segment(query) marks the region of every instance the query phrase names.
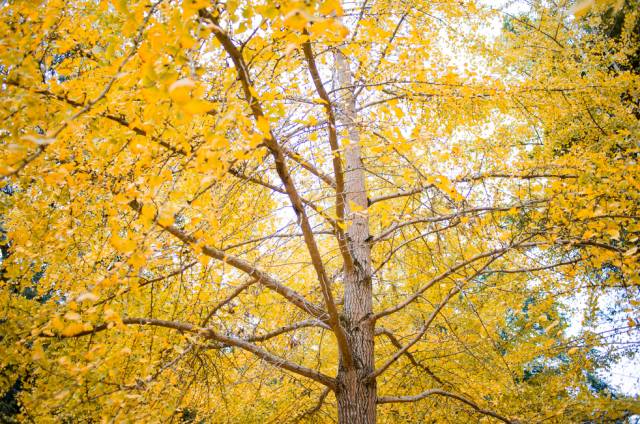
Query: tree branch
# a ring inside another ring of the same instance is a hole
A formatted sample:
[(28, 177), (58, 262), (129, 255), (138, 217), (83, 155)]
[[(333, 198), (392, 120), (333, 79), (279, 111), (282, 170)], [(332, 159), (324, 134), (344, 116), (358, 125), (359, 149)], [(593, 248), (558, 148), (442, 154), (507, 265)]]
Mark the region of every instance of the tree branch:
[[(322, 320), (326, 320), (326, 312), (321, 308), (315, 305), (298, 293), (282, 284), (268, 274), (242, 259), (210, 246), (201, 246), (200, 248), (202, 253), (210, 257), (224, 262), (254, 278), (259, 283), (277, 293), (294, 305), (313, 316)], [(156, 224), (186, 244), (194, 246), (198, 246), (198, 240), (192, 236), (186, 234), (172, 225), (168, 226), (164, 226)], [(129, 204), (132, 209), (139, 213), (142, 208), (142, 204), (137, 201), (132, 201)]]
[[(425, 233), (421, 233), (416, 236), (404, 241), (398, 245), (394, 247), (375, 269), (372, 274), (374, 275), (378, 273), (382, 269), (384, 265), (390, 261), (398, 251), (407, 245), (417, 240), (433, 234), (436, 234), (443, 231), (453, 228), (459, 224), (461, 220), (453, 220), (450, 224)], [(375, 241), (374, 239), (372, 243)]]
[(208, 338), (224, 343), (228, 345), (238, 347), (250, 352), (275, 366), (309, 378), (322, 384), (333, 390), (335, 389), (336, 383), (334, 379), (326, 375), (314, 370), (286, 360), (256, 346), (247, 341), (234, 337), (227, 336), (213, 332), (215, 331), (209, 329), (205, 331), (204, 335)]
[[(344, 223), (346, 203), (344, 179), (336, 126), (336, 120), (331, 101), (323, 84), (318, 70), (309, 39), (301, 45), (303, 50), (313, 82), (319, 97), (323, 102), (324, 109), (327, 116), (329, 140), (336, 185), (336, 213), (339, 221)], [(353, 259), (350, 254), (345, 234), (342, 228), (339, 228), (337, 233), (340, 250), (344, 260), (344, 264), (347, 271), (353, 268)], [(308, 37), (308, 33), (305, 29), (304, 34)]]
[(330, 327), (326, 324), (318, 320), (305, 320), (286, 326), (277, 329), (267, 333), (259, 335), (248, 337), (245, 340), (252, 342), (261, 342), (278, 336), (282, 334), (296, 330), (302, 328), (314, 327), (318, 327), (330, 330)]
[[(251, 182), (269, 189), (273, 191), (281, 194), (288, 195), (287, 191), (280, 188), (269, 183), (254, 177), (248, 176), (237, 170), (231, 167), (228, 172), (232, 175), (240, 179)], [(334, 229), (335, 232), (340, 229), (340, 227), (335, 220), (328, 216), (313, 202), (302, 197), (300, 197), (301, 202), (310, 207), (317, 213), (325, 219)]]
[[(432, 378), (441, 385), (446, 385), (438, 376), (437, 377), (429, 367), (424, 365), (417, 361), (413, 354), (411, 352), (405, 351), (404, 355), (406, 356), (413, 365), (423, 370)], [(381, 335), (386, 337), (391, 343), (394, 346), (398, 349), (402, 349), (402, 345), (400, 342), (391, 331), (383, 327), (376, 328), (376, 335)]]
[(508, 424), (517, 424), (518, 421), (511, 420), (492, 411), (482, 408), (477, 404), (469, 399), (460, 395), (449, 392), (439, 389), (430, 389), (414, 396), (380, 397), (376, 400), (378, 404), (393, 403), (400, 403), (415, 402), (426, 398), (432, 395), (439, 395), (455, 399), (471, 407), (479, 413), (490, 416)]
[[(346, 366), (350, 368), (354, 365), (350, 347), (344, 330), (340, 324), (338, 312), (331, 289), (331, 283), (328, 277), (310, 224), (297, 190), (287, 167), (284, 153), (276, 139), (273, 131), (269, 130), (268, 134), (264, 137), (263, 142), (273, 156), (277, 173), (288, 195), (304, 236), (305, 243), (310, 256), (313, 267), (316, 272), (326, 308), (329, 316), (327, 322), (334, 332), (340, 352)], [(205, 9), (199, 9), (200, 17), (210, 22), (213, 33), (233, 62), (239, 79), (241, 83), (245, 99), (256, 122), (266, 119), (259, 100), (255, 97), (251, 79), (242, 54), (236, 47), (231, 39), (222, 29), (219, 25), (218, 19)]]
[(497, 256), (492, 256), (482, 267), (473, 273), (470, 277), (466, 278), (464, 282), (457, 284), (438, 305), (432, 312), (427, 320), (424, 324), (423, 328), (414, 339), (413, 339), (406, 345), (401, 348), (387, 361), (383, 365), (368, 376), (367, 378), (372, 380), (379, 376), (404, 354), (416, 343), (419, 341), (426, 332), (437, 315), (454, 295), (461, 291), (463, 284), (473, 279), (482, 273), (491, 263), (497, 259)]
[(533, 205), (547, 202), (547, 200), (536, 200), (521, 204), (499, 207), (480, 207), (458, 211), (458, 212), (447, 215), (414, 218), (403, 222), (400, 222), (390, 226), (379, 235), (372, 240), (373, 243), (383, 240), (391, 234), (401, 228), (418, 223), (428, 223), (439, 222), (454, 219), (466, 215), (482, 212), (490, 212), (507, 211), (513, 209), (521, 209)]
[[(544, 178), (567, 179), (574, 179), (579, 177), (577, 175), (567, 174), (543, 173), (516, 174), (500, 173), (486, 173), (484, 174), (477, 174), (458, 178), (451, 181), (454, 183), (468, 182), (492, 178), (511, 179), (523, 179), (521, 180)], [(430, 188), (434, 188), (434, 184), (427, 184), (410, 190), (397, 192), (375, 197), (370, 200), (370, 204), (397, 198), (418, 194)]]
[(336, 181), (330, 176), (323, 173), (303, 158), (302, 156), (285, 146), (281, 146), (281, 148), (286, 155), (300, 165), (305, 169), (320, 179), (332, 188), (336, 188)]
[(216, 305), (212, 309), (202, 322), (201, 326), (206, 326), (216, 313), (219, 310), (230, 302), (234, 299), (241, 293), (258, 281), (254, 277), (239, 286), (228, 296), (223, 300)]
[[(284, 369), (311, 379), (320, 383), (332, 389), (335, 389), (335, 380), (328, 376), (275, 355), (247, 341), (237, 337), (220, 334), (209, 328), (198, 327), (188, 323), (148, 318), (135, 318), (124, 318), (120, 321), (125, 325), (145, 325), (156, 326), (196, 334), (205, 338), (217, 341), (229, 346), (237, 347), (253, 354), (276, 367)], [(70, 336), (62, 336), (62, 338), (71, 338), (78, 337), (103, 331), (109, 328), (109, 324), (102, 324), (95, 327), (91, 330), (84, 331)]]
[(367, 380), (373, 380), (379, 376), (384, 372), (413, 346), (422, 338), (439, 312), (454, 295), (461, 290), (457, 287), (450, 291), (443, 301), (432, 312), (420, 331), (411, 341), (401, 348), (389, 359), (380, 367), (367, 376)]
[(524, 243), (514, 246), (510, 246), (479, 254), (467, 260), (461, 262), (448, 269), (448, 270), (432, 279), (412, 295), (404, 301), (392, 307), (377, 313), (373, 315), (372, 319), (375, 321), (386, 316), (394, 313), (402, 309), (413, 302), (423, 294), (428, 289), (440, 281), (448, 277), (458, 270), (463, 268), (481, 259), (488, 257), (492, 258), (482, 269), (486, 268), (488, 264), (511, 249), (517, 247), (529, 247), (538, 244), (536, 243)]
[[(295, 238), (305, 236), (301, 233), (295, 233), (283, 234), (273, 233), (273, 234), (246, 240), (230, 245), (224, 247), (221, 249), (225, 251), (234, 249), (248, 244), (257, 243), (267, 240), (277, 238)], [(313, 232), (317, 235), (321, 234), (328, 235), (332, 235), (333, 232), (326, 230), (319, 230)]]
[[(15, 176), (30, 163), (37, 159), (56, 138), (59, 134), (67, 128), (71, 122), (90, 111), (94, 105), (103, 100), (111, 90), (116, 81), (121, 77), (121, 72), (137, 51), (142, 39), (144, 31), (154, 11), (163, 0), (158, 0), (156, 3), (152, 4), (150, 9), (142, 24), (139, 27), (133, 40), (133, 44), (131, 49), (118, 66), (115, 73), (109, 80), (100, 93), (94, 98), (86, 102), (81, 109), (68, 118), (64, 120), (58, 128), (47, 133), (44, 137), (50, 140), (48, 143), (39, 145), (34, 153), (21, 160), (16, 168), (10, 170), (7, 174), (3, 175), (5, 177)], [(17, 82), (11, 85), (19, 86)]]
[[(150, 279), (147, 279), (141, 276), (142, 282), (136, 288), (140, 288), (172, 277), (181, 274), (185, 271), (193, 266), (199, 262), (194, 261), (177, 270), (162, 276)], [(119, 295), (125, 294), (131, 291), (131, 287), (128, 287), (119, 291), (115, 294), (111, 295), (106, 298), (99, 301), (93, 306), (98, 306), (103, 304), (113, 299)]]
[(321, 408), (324, 403), (324, 402), (330, 391), (330, 387), (326, 387), (323, 391), (319, 397), (317, 403), (314, 407), (309, 409), (305, 411), (301, 414), (295, 419), (295, 423), (300, 421), (304, 418), (308, 416), (312, 415), (318, 412)]

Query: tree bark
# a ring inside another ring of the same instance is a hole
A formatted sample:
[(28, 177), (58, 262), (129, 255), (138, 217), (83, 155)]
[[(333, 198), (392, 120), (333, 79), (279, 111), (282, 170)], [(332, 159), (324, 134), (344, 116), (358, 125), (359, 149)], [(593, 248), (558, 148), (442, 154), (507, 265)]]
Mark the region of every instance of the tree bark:
[(344, 149), (345, 173), (345, 195), (347, 228), (346, 233), (348, 249), (353, 260), (353, 267), (345, 270), (344, 281), (344, 308), (341, 318), (353, 356), (353, 367), (347, 368), (341, 363), (338, 372), (336, 394), (338, 406), (338, 422), (345, 424), (374, 424), (376, 420), (376, 380), (367, 378), (374, 370), (374, 324), (372, 320), (372, 274), (368, 209), (368, 201), (365, 184), (365, 175), (362, 163), (359, 131), (356, 120), (355, 96), (352, 86), (352, 78), (347, 58), (337, 49), (334, 54), (335, 64), (335, 75), (340, 88), (337, 117), (340, 123), (347, 131), (348, 142)]

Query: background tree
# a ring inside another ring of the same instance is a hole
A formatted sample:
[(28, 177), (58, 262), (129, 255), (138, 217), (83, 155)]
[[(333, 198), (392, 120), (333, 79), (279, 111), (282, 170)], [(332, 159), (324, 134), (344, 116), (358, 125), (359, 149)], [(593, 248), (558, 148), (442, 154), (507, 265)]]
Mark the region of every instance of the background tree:
[[(55, 0), (44, 2), (7, 1), (0, 10), (2, 85), (1, 167), (13, 192), (2, 203), (3, 224), (11, 244), (11, 256), (3, 257), (2, 308), (3, 392), (21, 375), (30, 375), (19, 394), (21, 421), (108, 421), (261, 422), (321, 420), (349, 423), (488, 420), (507, 422), (582, 422), (622, 420), (638, 412), (637, 402), (600, 384), (597, 372), (637, 343), (640, 177), (638, 161), (638, 73), (631, 72), (637, 10), (628, 8), (617, 36), (587, 30), (603, 23), (597, 4), (576, 21), (568, 4), (533, 2), (517, 13), (468, 1), (250, 2), (197, 0), (149, 2)], [(586, 316), (577, 330), (568, 332), (577, 307)], [(616, 298), (616, 313), (605, 312), (603, 299)], [(615, 320), (601, 331), (601, 313)], [(35, 284), (37, 297), (19, 295)]]

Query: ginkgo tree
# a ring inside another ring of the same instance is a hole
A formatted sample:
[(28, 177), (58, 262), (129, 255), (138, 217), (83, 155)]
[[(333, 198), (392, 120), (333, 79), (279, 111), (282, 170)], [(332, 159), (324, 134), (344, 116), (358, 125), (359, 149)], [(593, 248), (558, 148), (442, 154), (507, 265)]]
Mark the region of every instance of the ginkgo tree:
[[(638, 41), (638, 2), (527, 2), (515, 8), (470, 0), (247, 1), (229, 0), (6, 0), (0, 6), (0, 170), (3, 174), (0, 213), (2, 240), (0, 339), (2, 354), (0, 391), (16, 400), (12, 419), (27, 422), (375, 422), (615, 422), (639, 413), (637, 400), (616, 393), (598, 378), (598, 371), (637, 346), (639, 318), (640, 175), (638, 107), (640, 76), (632, 63)], [(620, 7), (625, 7), (614, 38), (597, 29)], [(603, 299), (613, 300), (618, 309), (603, 329)]]

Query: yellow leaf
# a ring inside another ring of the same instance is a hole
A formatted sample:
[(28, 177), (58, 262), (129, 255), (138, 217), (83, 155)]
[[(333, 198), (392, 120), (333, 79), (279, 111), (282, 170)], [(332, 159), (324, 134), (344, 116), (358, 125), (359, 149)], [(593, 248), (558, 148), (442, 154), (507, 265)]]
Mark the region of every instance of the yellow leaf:
[(575, 16), (579, 18), (587, 14), (593, 6), (595, 4), (595, 0), (583, 0), (578, 2), (573, 6), (572, 11)]
[(50, 322), (51, 327), (57, 331), (61, 331), (64, 327), (64, 324), (60, 317), (56, 316)]
[(158, 224), (164, 227), (167, 227), (172, 225), (174, 221), (174, 214), (169, 211), (165, 210), (159, 214), (157, 222), (158, 222)]
[(215, 109), (215, 105), (209, 101), (203, 100), (194, 99), (189, 101), (183, 105), (183, 110), (192, 115), (196, 115), (206, 113), (211, 111)]
[(80, 321), (81, 319), (81, 315), (75, 312), (69, 312), (64, 315), (64, 317), (65, 319), (73, 321)]
[(197, 257), (197, 259), (202, 266), (206, 268), (211, 260), (212, 259), (208, 256), (203, 254), (199, 254)]
[(293, 10), (286, 15), (283, 22), (286, 27), (293, 30), (300, 30), (304, 29), (308, 21), (307, 14), (300, 10)]
[(610, 238), (613, 240), (617, 240), (620, 238), (620, 234), (619, 230), (615, 228), (611, 228), (604, 231), (610, 236)]
[(155, 217), (155, 208), (150, 204), (144, 204), (141, 210), (141, 214), (145, 219), (149, 220), (153, 220)]
[(269, 137), (270, 131), (270, 126), (269, 122), (265, 117), (261, 116), (257, 118), (256, 124), (258, 128), (265, 137)]
[(196, 13), (199, 9), (207, 7), (211, 5), (211, 0), (183, 0), (182, 5), (184, 12), (185, 17), (188, 17)]
[(68, 337), (76, 335), (84, 331), (84, 326), (82, 323), (74, 322), (67, 326), (63, 329), (62, 334), (63, 335)]
[(32, 354), (32, 359), (35, 361), (41, 360), (45, 357), (45, 353), (41, 345), (40, 344), (36, 344), (33, 349)]
[(324, 15), (328, 15), (335, 14), (335, 16), (343, 16), (344, 12), (340, 1), (336, 0), (326, 0), (320, 5), (319, 12)]
[(119, 323), (121, 320), (119, 314), (111, 309), (105, 309), (104, 314), (104, 318), (106, 322), (111, 323)]
[(179, 104), (185, 104), (191, 100), (191, 93), (193, 88), (195, 88), (195, 82), (188, 78), (184, 78), (174, 82), (169, 86), (168, 91), (170, 98), (175, 102)]
[(119, 251), (124, 253), (128, 253), (136, 249), (136, 242), (128, 238), (122, 238), (116, 235), (110, 239), (111, 244)]
[(137, 269), (141, 268), (146, 262), (146, 257), (143, 253), (137, 252), (132, 255), (127, 262), (128, 263)]

